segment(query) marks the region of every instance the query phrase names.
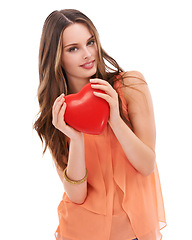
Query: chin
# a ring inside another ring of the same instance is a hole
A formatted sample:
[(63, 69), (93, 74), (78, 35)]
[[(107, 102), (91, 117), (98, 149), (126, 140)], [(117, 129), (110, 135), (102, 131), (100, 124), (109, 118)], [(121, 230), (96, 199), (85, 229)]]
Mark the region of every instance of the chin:
[(87, 72), (86, 76), (87, 74), (86, 78), (90, 78), (95, 75), (96, 75), (97, 69), (92, 70), (94, 69), (92, 69), (88, 72)]
[(92, 71), (92, 72), (91, 76), (95, 75), (97, 72), (97, 67), (95, 67)]

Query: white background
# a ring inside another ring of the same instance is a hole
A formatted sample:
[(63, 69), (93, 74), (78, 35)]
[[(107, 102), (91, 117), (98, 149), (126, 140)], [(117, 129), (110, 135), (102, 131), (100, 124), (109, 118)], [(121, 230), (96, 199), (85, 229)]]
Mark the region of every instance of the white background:
[(138, 70), (144, 75), (149, 85), (153, 99), (156, 118), (157, 132), (157, 162), (159, 169), (163, 192), (168, 226), (162, 231), (164, 240), (170, 240), (191, 239), (190, 233), (192, 210), (191, 206), (192, 198), (191, 188), (192, 178), (191, 167), (192, 155), (191, 151), (192, 119), (191, 105), (192, 101), (191, 93), (192, 41), (192, 8), (191, 1), (184, 0), (180, 1), (163, 0), (159, 1), (151, 0), (85, 1), (81, 0), (55, 1), (18, 1), (5, 1), (1, 3), (0, 24), (1, 35), (0, 40), (0, 108), (1, 112), (0, 123), (1, 132), (0, 183), (0, 239), (5, 240), (9, 239), (32, 240), (53, 240), (58, 221), (57, 214), (57, 207), (62, 197), (63, 189), (48, 151), (42, 159), (42, 146), (37, 134), (32, 129), (32, 124), (38, 111), (38, 104), (36, 95), (38, 84), (38, 49), (43, 24), (46, 17), (54, 10), (68, 8), (75, 8), (82, 11), (91, 18), (98, 30), (103, 47), (111, 56), (115, 58), (125, 70)]

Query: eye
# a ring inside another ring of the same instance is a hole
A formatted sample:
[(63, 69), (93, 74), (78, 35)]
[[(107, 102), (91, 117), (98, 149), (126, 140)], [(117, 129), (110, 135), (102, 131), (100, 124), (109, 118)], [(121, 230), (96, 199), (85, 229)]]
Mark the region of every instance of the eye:
[(91, 46), (95, 44), (95, 40), (94, 39), (90, 40), (87, 44), (89, 46)]
[(77, 51), (77, 47), (72, 47), (68, 49), (69, 52), (73, 52)]

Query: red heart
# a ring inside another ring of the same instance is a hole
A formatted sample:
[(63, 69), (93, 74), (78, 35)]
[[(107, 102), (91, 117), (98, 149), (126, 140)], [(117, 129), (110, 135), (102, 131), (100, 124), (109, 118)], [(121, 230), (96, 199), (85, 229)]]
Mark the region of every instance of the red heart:
[(65, 101), (67, 105), (64, 117), (64, 121), (69, 125), (75, 129), (81, 132), (89, 134), (97, 135), (101, 133), (104, 129), (108, 121), (109, 115), (109, 104), (103, 99), (99, 97), (97, 97), (92, 93), (95, 91), (105, 93), (101, 90), (96, 90), (91, 87), (91, 83), (88, 83), (82, 88), (80, 92), (73, 94), (68, 95), (65, 97)]

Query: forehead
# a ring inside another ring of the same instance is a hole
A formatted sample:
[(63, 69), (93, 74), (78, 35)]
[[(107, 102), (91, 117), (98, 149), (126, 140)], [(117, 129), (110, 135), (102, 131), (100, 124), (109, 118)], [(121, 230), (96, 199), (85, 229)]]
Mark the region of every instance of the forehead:
[(63, 35), (63, 39), (62, 37), (63, 42), (63, 46), (73, 43), (78, 43), (83, 41), (87, 41), (92, 35), (90, 31), (86, 25), (81, 23), (75, 23), (70, 25), (64, 30)]

